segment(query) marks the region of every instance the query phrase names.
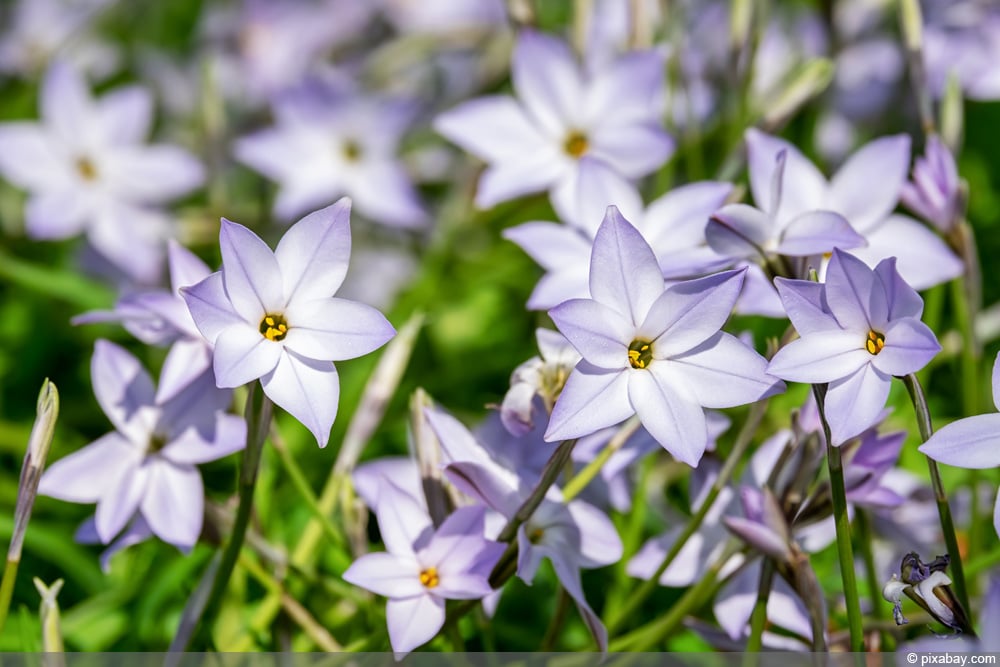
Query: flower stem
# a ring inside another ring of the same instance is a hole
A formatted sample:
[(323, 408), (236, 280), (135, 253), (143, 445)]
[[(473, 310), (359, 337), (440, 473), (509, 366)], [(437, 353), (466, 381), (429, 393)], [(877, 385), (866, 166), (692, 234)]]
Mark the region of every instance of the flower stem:
[(765, 557), (761, 570), (758, 595), (750, 620), (750, 635), (746, 649), (747, 652), (759, 652), (762, 647), (762, 637), (767, 618), (767, 604), (771, 591), (775, 569), (773, 560)]
[[(944, 488), (937, 462), (930, 458), (926, 457), (941, 523), (944, 540), (951, 559), (950, 565), (953, 575), (952, 579), (957, 597), (967, 614), (971, 613), (962, 560), (947, 495)], [(915, 375), (910, 374), (902, 378), (909, 393), (914, 409), (922, 442), (926, 442), (931, 437), (933, 430), (931, 419), (925, 395), (919, 382)]]
[(8, 559), (4, 568), (2, 582), (0, 582), (0, 631), (2, 631), (7, 618), (20, 561)]
[[(230, 538), (223, 553), (204, 607), (200, 615), (200, 633), (203, 637), (210, 634), (210, 627), (219, 609), (229, 581), (238, 560), (252, 513), (253, 499), (263, 447), (270, 428), (273, 404), (264, 394), (262, 388), (255, 382), (249, 386), (245, 411), (247, 426), (247, 442), (242, 458), (239, 476), (239, 503)], [(193, 632), (187, 643), (195, 636)]]
[(767, 399), (754, 403), (731, 451), (707, 495), (652, 576), (641, 584), (631, 596), (621, 611), (607, 620), (609, 634), (619, 629), (626, 620), (633, 617), (646, 599), (659, 585), (659, 579), (681, 551), (689, 538), (697, 531), (719, 494), (729, 481), (738, 463), (742, 460), (759, 425), (766, 411)]
[(838, 553), (847, 610), (850, 635), (850, 651), (855, 652), (864, 652), (864, 639), (860, 603), (856, 580), (855, 567), (851, 537), (851, 527), (848, 515), (843, 465), (840, 448), (833, 445), (829, 424), (826, 418), (824, 406), (825, 386), (813, 385), (813, 391), (818, 407), (827, 447), (827, 457), (835, 522)]
[[(872, 616), (877, 620), (885, 620), (884, 610), (882, 604), (882, 586), (876, 567), (872, 547), (872, 540), (871, 519), (868, 512), (861, 509), (856, 509), (855, 525), (857, 529), (857, 539), (862, 558), (865, 564), (866, 582), (872, 604)], [(895, 647), (895, 643), (892, 634), (888, 632), (882, 632), (883, 649), (892, 651)]]
[(496, 539), (500, 542), (512, 542), (516, 536), (518, 530), (522, 524), (528, 521), (545, 497), (546, 493), (553, 485), (569, 459), (577, 439), (562, 441), (550, 457), (543, 470), (541, 478), (532, 492), (508, 521)]

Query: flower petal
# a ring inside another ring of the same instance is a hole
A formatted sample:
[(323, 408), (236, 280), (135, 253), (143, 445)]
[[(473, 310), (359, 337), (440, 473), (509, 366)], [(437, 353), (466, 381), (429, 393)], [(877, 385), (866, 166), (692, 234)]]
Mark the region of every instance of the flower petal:
[(203, 339), (178, 339), (171, 347), (163, 364), (155, 399), (157, 403), (161, 404), (173, 398), (203, 373), (212, 367), (212, 350), (208, 347)]
[(61, 190), (73, 186), (70, 168), (60, 150), (58, 138), (53, 137), (45, 127), (36, 123), (22, 122), (11, 122), (0, 125), (0, 144), (5, 148), (0, 154), (0, 170), (5, 178), (19, 187), (32, 190)]
[(122, 530), (136, 512), (146, 490), (149, 468), (146, 464), (138, 464), (120, 467), (118, 474), (109, 483), (97, 505), (95, 525), (102, 543), (107, 544)]
[(636, 220), (641, 216), (643, 208), (641, 197), (636, 186), (604, 160), (587, 153), (576, 161), (575, 167), (567, 171), (550, 192), (550, 201), (560, 220), (581, 230), (591, 237), (595, 236), (609, 205), (615, 205), (627, 219)]
[(54, 130), (64, 144), (72, 146), (88, 146), (94, 142), (97, 127), (93, 122), (95, 109), (92, 97), (83, 77), (75, 67), (64, 61), (56, 61), (51, 65), (42, 82), (40, 94), (40, 114), (46, 125)]
[(526, 152), (534, 151), (547, 141), (514, 98), (507, 96), (484, 96), (464, 103), (436, 117), (433, 124), (435, 131), (481, 159), (491, 163), (508, 160)]
[(119, 433), (111, 432), (99, 438), (85, 447), (51, 464), (44, 472), (39, 484), (38, 493), (61, 500), (78, 503), (96, 503), (113, 482), (128, 469), (137, 467), (142, 457), (142, 452)]
[(161, 539), (180, 548), (191, 547), (196, 543), (201, 531), (203, 517), (204, 491), (201, 476), (197, 468), (187, 465), (181, 466), (165, 461), (157, 461), (150, 465), (147, 486), (139, 508), (152, 531)]
[(647, 431), (669, 452), (677, 459), (693, 467), (697, 466), (708, 444), (707, 426), (704, 411), (693, 394), (670, 375), (669, 364), (654, 361), (648, 369), (628, 372), (628, 398)]
[(624, 548), (616, 528), (606, 513), (586, 502), (579, 500), (574, 500), (565, 506), (579, 530), (580, 538), (580, 550), (578, 555), (581, 567), (588, 568), (595, 568), (616, 563), (622, 558)]
[(138, 144), (144, 140), (148, 134), (153, 116), (153, 98), (150, 91), (140, 86), (127, 86), (112, 90), (104, 94), (96, 103), (96, 109), (105, 140), (116, 145)]
[(106, 160), (107, 179), (109, 183), (113, 183), (116, 194), (132, 202), (144, 204), (161, 204), (185, 195), (199, 187), (205, 181), (205, 168), (190, 152), (178, 147), (167, 145), (143, 146), (116, 149), (113, 157)]
[(791, 219), (785, 227), (776, 251), (780, 254), (799, 257), (803, 257), (830, 252), (835, 248), (853, 248), (867, 245), (866, 239), (856, 232), (844, 217), (832, 211), (812, 210), (801, 214)]
[(98, 402), (117, 430), (137, 446), (144, 447), (153, 431), (159, 411), (155, 407), (155, 392), (152, 379), (137, 359), (123, 348), (106, 340), (97, 340), (91, 363), (92, 384)]
[(343, 198), (334, 204), (306, 216), (290, 227), (279, 242), (274, 254), (283, 279), (285, 303), (291, 305), (295, 302), (330, 297), (339, 289), (347, 272), (351, 249), (350, 215), (351, 199)]
[(665, 290), (653, 304), (638, 331), (639, 336), (653, 339), (653, 357), (659, 360), (686, 352), (702, 343), (719, 331), (729, 317), (742, 287), (747, 269), (739, 269), (719, 273), (698, 279), (675, 283)]
[(512, 158), (492, 165), (483, 171), (478, 183), (475, 201), (476, 208), (488, 209), (501, 202), (547, 189), (569, 173), (572, 166), (550, 147), (544, 145)]
[(634, 336), (634, 330), (619, 312), (592, 299), (574, 299), (563, 303), (548, 312), (560, 331), (588, 362), (603, 369), (625, 369), (628, 365), (628, 347)]
[(816, 333), (840, 329), (840, 325), (828, 311), (825, 301), (825, 289), (822, 284), (804, 280), (791, 280), (779, 277), (775, 281), (775, 285), (787, 314), (797, 332), (801, 335)]
[[(824, 207), (828, 185), (826, 180), (816, 167), (793, 144), (751, 128), (745, 134), (748, 156), (750, 185), (756, 205), (762, 210), (768, 212), (779, 224), (803, 212)], [(781, 188), (780, 209), (772, 199), (773, 176), (777, 166), (777, 155), (785, 150), (785, 162)]]
[(179, 293), (186, 303), (197, 328), (208, 342), (213, 345), (222, 331), (231, 326), (247, 324), (235, 310), (226, 293), (221, 271), (212, 274), (193, 286), (182, 288)]
[(574, 601), (583, 621), (588, 628), (598, 647), (599, 651), (606, 652), (608, 648), (607, 630), (597, 615), (586, 601), (580, 577), (579, 568), (567, 558), (560, 554), (550, 554), (550, 560), (557, 576), (566, 591)]
[(391, 646), (394, 652), (401, 653), (409, 652), (434, 638), (445, 622), (445, 605), (444, 600), (428, 593), (412, 597), (388, 600), (386, 608), (386, 617)]
[[(910, 160), (910, 136), (902, 134), (877, 139), (867, 144), (848, 158), (830, 181), (829, 204), (847, 218), (855, 229), (865, 233), (883, 220), (897, 205), (901, 188), (906, 179)], [(879, 187), (873, 188), (872, 183), (878, 183)]]
[(772, 219), (761, 210), (745, 204), (729, 204), (714, 212), (708, 220), (704, 230), (706, 241), (713, 251), (723, 256), (735, 258), (746, 258), (765, 257), (766, 252), (765, 248), (776, 232)]
[(218, 412), (216, 415), (213, 438), (210, 442), (194, 428), (188, 428), (161, 450), (161, 456), (176, 464), (185, 465), (201, 464), (220, 459), (245, 447), (247, 431), (246, 421), (239, 416)]
[(896, 267), (897, 261), (896, 257), (890, 257), (879, 262), (874, 271), (877, 281), (881, 282), (882, 287), (886, 295), (888, 320), (893, 320), (905, 317), (921, 318), (923, 309), (923, 300), (917, 292), (903, 280)]
[(594, 366), (582, 360), (570, 375), (553, 409), (544, 439), (550, 442), (589, 435), (603, 428), (619, 423), (635, 413), (628, 399), (628, 373), (623, 371), (609, 371)]
[(213, 366), (217, 384), (221, 388), (234, 388), (271, 373), (279, 362), (284, 347), (281, 343), (269, 340), (253, 327), (242, 322), (222, 331), (215, 343)]
[(511, 76), (515, 92), (533, 120), (549, 134), (557, 137), (571, 127), (570, 120), (579, 114), (583, 95), (583, 83), (580, 70), (570, 49), (563, 41), (533, 30), (521, 30), (512, 55)]
[(368, 590), (376, 594), (391, 598), (400, 598), (422, 596), (426, 593), (426, 589), (419, 581), (419, 564), (411, 557), (402, 557), (386, 552), (364, 554), (353, 562), (342, 576), (345, 581)]
[[(831, 311), (843, 328), (863, 332), (871, 329), (877, 322), (873, 322), (872, 306), (877, 287), (873, 271), (863, 262), (852, 255), (835, 249), (827, 269), (825, 282), (827, 302)], [(881, 316), (873, 319), (884, 321), (887, 306), (883, 290), (881, 294), (883, 299), (878, 310)]]
[(502, 237), (516, 244), (538, 264), (547, 271), (558, 271), (582, 260), (585, 265), (590, 260), (592, 242), (579, 230), (564, 224), (537, 221), (525, 223), (503, 230)]
[(642, 177), (660, 167), (674, 152), (675, 142), (656, 122), (640, 122), (627, 124), (605, 125), (595, 130), (590, 137), (590, 150), (593, 155), (609, 164), (613, 169), (627, 178), (634, 179)]
[(939, 462), (958, 467), (977, 469), (987, 469), (1000, 466), (1000, 414), (992, 413), (960, 419), (937, 430), (928, 441), (919, 447), (919, 451)]
[(616, 207), (610, 206), (595, 237), (590, 266), (590, 284), (591, 294), (594, 299), (628, 316), (636, 327), (643, 321), (653, 303), (664, 291), (664, 282), (654, 254), (642, 235), (623, 217)]
[(395, 335), (395, 329), (378, 310), (362, 303), (338, 298), (320, 298), (307, 301), (298, 300), (290, 304), (285, 313), (290, 328), (283, 342), (287, 348), (304, 357), (317, 360), (336, 361), (355, 358), (370, 353), (383, 345)]
[(868, 247), (851, 249), (851, 253), (872, 267), (887, 257), (896, 256), (898, 270), (903, 279), (916, 290), (924, 290), (962, 275), (964, 268), (962, 261), (949, 249), (946, 243), (929, 229), (911, 218), (901, 215), (892, 215), (875, 229), (867, 233)]
[(724, 332), (719, 332), (689, 352), (658, 363), (669, 363), (671, 368), (666, 372), (680, 374), (700, 405), (710, 408), (727, 408), (750, 403), (784, 390), (784, 383), (767, 374), (767, 360), (734, 336)]
[(313, 360), (297, 355), (294, 351), (284, 348), (273, 370), (260, 379), (267, 396), (308, 428), (316, 438), (320, 448), (327, 445), (331, 429), (337, 414), (340, 390), (338, 373), (331, 362)]
[(826, 393), (825, 404), (825, 414), (830, 427), (832, 443), (835, 447), (859, 434), (877, 422), (885, 406), (891, 383), (891, 377), (884, 374), (869, 362), (848, 376), (831, 382)]
[(815, 383), (831, 382), (852, 374), (870, 361), (871, 356), (864, 348), (864, 336), (856, 331), (835, 330), (807, 334), (783, 347), (777, 352), (768, 365), (767, 372), (772, 376), (796, 382)]
[(284, 308), (282, 272), (273, 252), (257, 235), (242, 225), (223, 219), (220, 234), (220, 246), (223, 262), (222, 274), (226, 292), (235, 310), (249, 323), (257, 325), (265, 314), (279, 312)]
[(899, 376), (914, 373), (924, 367), (942, 349), (933, 333), (925, 324), (914, 318), (903, 318), (891, 323), (885, 331), (885, 346), (872, 360), (872, 364), (885, 374)]
[(460, 461), (449, 464), (445, 469), (448, 479), (463, 493), (482, 502), (508, 519), (513, 517), (521, 503), (520, 495), (509, 479), (502, 475), (493, 467), (480, 462)]

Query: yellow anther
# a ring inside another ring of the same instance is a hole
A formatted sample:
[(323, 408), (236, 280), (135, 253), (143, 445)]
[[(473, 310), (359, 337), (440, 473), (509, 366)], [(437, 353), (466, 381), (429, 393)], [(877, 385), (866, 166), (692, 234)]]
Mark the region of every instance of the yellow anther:
[(438, 586), (441, 581), (436, 568), (432, 566), (421, 571), (419, 577), (420, 583), (427, 588), (434, 588)]
[(76, 167), (79, 174), (84, 180), (91, 181), (96, 180), (98, 175), (97, 169), (93, 162), (88, 157), (81, 157), (76, 160)]
[(567, 136), (563, 145), (564, 151), (573, 158), (578, 158), (585, 154), (589, 147), (589, 142), (586, 135), (578, 130), (573, 130)]
[(529, 540), (532, 544), (536, 544), (541, 541), (544, 536), (544, 529), (540, 528), (534, 528), (528, 535)]
[(632, 368), (641, 369), (645, 369), (652, 360), (652, 353), (651, 342), (639, 339), (635, 339), (629, 346), (628, 354), (629, 362)]
[(876, 355), (880, 353), (884, 347), (884, 335), (874, 330), (869, 330), (865, 345), (866, 350), (872, 355)]
[(287, 323), (281, 315), (266, 314), (260, 323), (259, 330), (262, 336), (271, 341), (277, 342), (283, 340), (287, 333), (288, 329)]
[(359, 143), (350, 139), (344, 142), (342, 146), (342, 152), (344, 159), (350, 162), (354, 162), (360, 160), (362, 153), (362, 149)]

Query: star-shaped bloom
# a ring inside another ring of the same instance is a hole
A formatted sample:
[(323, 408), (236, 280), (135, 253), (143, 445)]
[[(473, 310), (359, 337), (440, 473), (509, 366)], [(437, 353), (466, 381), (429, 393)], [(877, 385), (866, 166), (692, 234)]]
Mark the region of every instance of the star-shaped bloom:
[(580, 358), (579, 354), (560, 333), (547, 329), (538, 329), (535, 334), (540, 354), (519, 365), (511, 376), (511, 385), (501, 404), (500, 415), (503, 425), (512, 435), (523, 436), (534, 429), (538, 410), (536, 398), (540, 398), (543, 405), (550, 408), (558, 395), (566, 378)]
[[(887, 257), (897, 257), (899, 271), (907, 283), (918, 289), (924, 289), (959, 276), (963, 269), (962, 263), (935, 234), (912, 218), (893, 213), (906, 180), (910, 156), (910, 138), (904, 134), (884, 137), (869, 143), (850, 156), (830, 180), (792, 144), (754, 129), (746, 132), (750, 186), (757, 206), (769, 212), (781, 227), (808, 210), (827, 210), (841, 214), (867, 241), (867, 246), (852, 249), (851, 254), (859, 257), (872, 267)], [(777, 156), (784, 151), (786, 156), (779, 188), (774, 187)], [(776, 197), (771, 192), (780, 192), (780, 203), (775, 207)]]
[(825, 413), (831, 429), (832, 444), (837, 446), (875, 424), (885, 405), (892, 377), (916, 372), (925, 366), (941, 349), (932, 331), (919, 320), (923, 306), (922, 298), (899, 275), (894, 258), (881, 261), (874, 270), (859, 259), (840, 250), (835, 250), (827, 270), (825, 284), (796, 280), (777, 279), (776, 284), (787, 314), (801, 337), (779, 350), (768, 366), (768, 373), (786, 380), (810, 383), (829, 383), (825, 400)]
[(171, 239), (168, 243), (168, 263), (172, 290), (144, 291), (126, 295), (119, 299), (112, 311), (93, 311), (73, 318), (74, 325), (102, 322), (119, 322), (136, 338), (149, 345), (171, 346), (163, 367), (156, 398), (161, 401), (170, 398), (209, 369), (212, 364), (212, 348), (199, 331), (179, 290), (203, 280), (212, 273), (210, 268), (193, 253)]
[(365, 304), (333, 297), (346, 275), (351, 246), (349, 222), (351, 200), (345, 199), (302, 218), (286, 232), (274, 252), (248, 228), (224, 219), (220, 233), (222, 269), (195, 285), (181, 290), (198, 330), (214, 346), (213, 366), (218, 387), (234, 388), (259, 378), (266, 396), (305, 425), (314, 434), (321, 447), (326, 445), (338, 409), (339, 377), (331, 361), (350, 359), (375, 351), (396, 334), (394, 329), (380, 312)]
[(388, 598), (386, 616), (391, 645), (396, 653), (406, 653), (431, 640), (445, 623), (445, 599), (480, 599), (494, 592), (489, 583), (489, 574), (505, 549), (504, 545), (488, 540), (483, 536), (485, 508), (481, 506), (460, 508), (447, 517), (436, 530), (426, 512), (412, 497), (386, 481), (379, 490), (375, 510), (386, 551), (364, 555), (354, 562), (343, 575), (344, 580)]
[(489, 164), (477, 186), (476, 205), (482, 209), (533, 192), (548, 190), (554, 207), (562, 220), (586, 227), (586, 210), (581, 210), (582, 174), (589, 169), (605, 191), (635, 190), (630, 181), (657, 169), (673, 152), (673, 141), (662, 129), (660, 106), (655, 102), (663, 96), (663, 58), (655, 52), (634, 52), (590, 74), (584, 72), (568, 45), (558, 39), (525, 29), (519, 36), (513, 52), (512, 81), (516, 97), (493, 96), (474, 99), (436, 118), (435, 130)]
[(196, 465), (221, 458), (244, 447), (246, 438), (245, 420), (222, 412), (229, 400), (227, 392), (220, 392), (207, 374), (167, 402), (157, 402), (154, 384), (137, 359), (122, 348), (108, 341), (98, 340), (90, 367), (96, 399), (116, 429), (75, 453), (56, 462), (42, 475), (40, 493), (76, 503), (97, 503), (95, 527), (100, 540), (107, 545), (138, 512), (150, 530), (161, 539), (182, 548), (193, 546), (202, 530), (204, 495), (202, 481)]
[(237, 159), (281, 185), (274, 206), (275, 215), (286, 221), (346, 195), (352, 198), (359, 213), (377, 222), (392, 226), (419, 227), (428, 220), (409, 177), (397, 155), (398, 144), (414, 116), (412, 105), (395, 101), (344, 94), (332, 96), (305, 93), (285, 98), (274, 106), (276, 125), (236, 141), (235, 152)]
[(615, 207), (610, 207), (594, 242), (590, 266), (590, 299), (572, 299), (548, 312), (556, 324), (583, 357), (570, 376), (553, 410), (545, 438), (550, 441), (581, 437), (637, 414), (646, 430), (677, 459), (695, 467), (706, 449), (709, 437), (703, 407), (722, 408), (750, 403), (781, 389), (782, 384), (766, 373), (766, 360), (734, 336), (720, 330), (730, 314), (742, 286), (745, 270), (730, 271), (675, 284), (665, 290), (663, 277), (651, 247)]
[[(991, 413), (966, 418), (950, 423), (937, 431), (918, 449), (929, 457), (939, 462), (958, 467), (973, 469), (987, 469), (1000, 467), (1000, 414)], [(993, 367), (992, 382), (994, 405), (1000, 411), (1000, 356), (998, 356)], [(994, 516), (994, 526), (1000, 536), (1000, 491), (998, 493)]]
[(42, 84), (40, 103), (42, 123), (16, 122), (0, 124), (0, 173), (14, 184), (31, 192), (25, 211), (26, 234), (35, 239), (63, 239), (85, 232), (90, 243), (103, 255), (140, 282), (157, 282), (160, 273), (164, 242), (169, 232), (169, 219), (155, 207), (186, 194), (200, 185), (204, 178), (202, 165), (187, 151), (171, 145), (142, 145), (152, 122), (152, 99), (146, 90), (136, 87), (120, 88), (94, 100), (80, 74), (63, 62), (52, 65)]

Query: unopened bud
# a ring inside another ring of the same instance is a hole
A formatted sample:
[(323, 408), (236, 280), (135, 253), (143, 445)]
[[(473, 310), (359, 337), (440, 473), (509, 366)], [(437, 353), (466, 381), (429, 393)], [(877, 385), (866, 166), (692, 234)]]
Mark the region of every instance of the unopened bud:
[(42, 632), (42, 650), (46, 653), (62, 653), (64, 648), (60, 624), (60, 613), (57, 601), (57, 597), (64, 583), (62, 579), (56, 580), (52, 585), (47, 587), (37, 576), (32, 580), (42, 599), (40, 607), (40, 617)]
[(39, 394), (36, 411), (36, 419), (32, 429), (20, 476), (15, 512), (14, 529), (8, 551), (7, 561), (20, 562), (24, 538), (37, 492), (38, 486), (50, 448), (59, 411), (59, 398), (56, 386), (46, 378)]

